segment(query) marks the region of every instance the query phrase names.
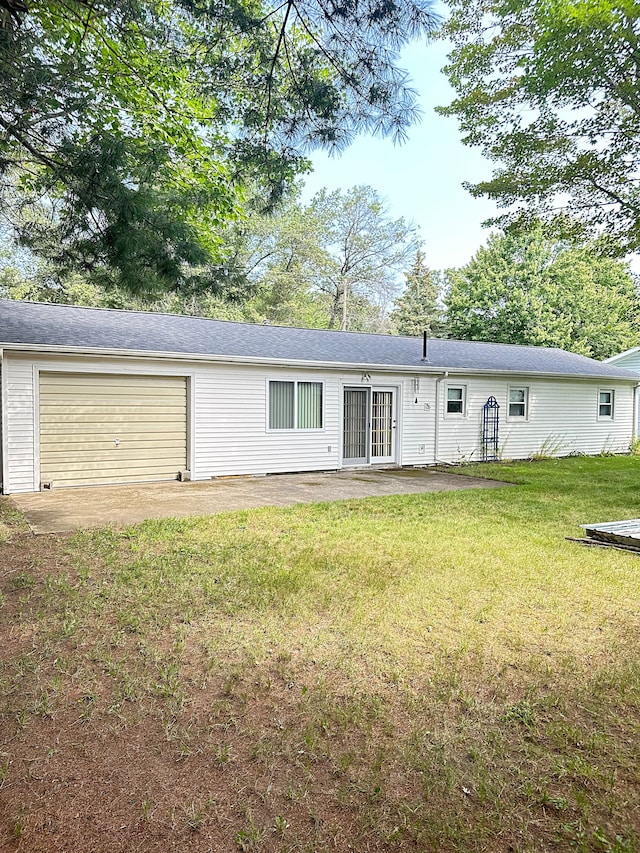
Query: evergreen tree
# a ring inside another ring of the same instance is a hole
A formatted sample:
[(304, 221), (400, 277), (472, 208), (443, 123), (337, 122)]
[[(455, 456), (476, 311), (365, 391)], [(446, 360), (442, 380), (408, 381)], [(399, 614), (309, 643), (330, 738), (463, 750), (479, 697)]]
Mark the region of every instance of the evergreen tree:
[(418, 336), (426, 331), (430, 336), (444, 337), (445, 327), (443, 311), (439, 304), (440, 290), (437, 275), (428, 268), (422, 249), (418, 249), (412, 268), (406, 275), (406, 288), (396, 303), (390, 317), (393, 328), (399, 335)]
[(147, 294), (197, 287), (226, 289), (224, 227), (242, 216), (246, 183), (257, 182), (264, 209), (271, 209), (299, 172), (308, 169), (307, 153), (313, 148), (343, 149), (361, 131), (402, 139), (417, 113), (417, 96), (397, 62), (402, 46), (433, 31), (435, 21), (430, 0), (325, 4), (316, 0), (235, 0), (231, 3), (206, 0), (0, 0), (0, 217), (10, 222), (21, 242), (54, 265), (62, 275), (77, 271), (103, 286)]

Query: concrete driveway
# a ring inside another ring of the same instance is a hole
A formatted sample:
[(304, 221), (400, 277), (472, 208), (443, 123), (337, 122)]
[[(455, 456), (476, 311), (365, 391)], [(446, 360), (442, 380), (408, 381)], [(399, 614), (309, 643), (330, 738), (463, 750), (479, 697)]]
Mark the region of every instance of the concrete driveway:
[(272, 506), (284, 507), (297, 504), (402, 494), (413, 494), (479, 488), (494, 488), (508, 485), (500, 482), (423, 469), (369, 469), (334, 472), (227, 478), (195, 483), (165, 482), (157, 484), (148, 484), (71, 488), (10, 496), (10, 501), (23, 513), (34, 534), (63, 533), (85, 528), (127, 525), (154, 518), (179, 517), (214, 514), (226, 511)]

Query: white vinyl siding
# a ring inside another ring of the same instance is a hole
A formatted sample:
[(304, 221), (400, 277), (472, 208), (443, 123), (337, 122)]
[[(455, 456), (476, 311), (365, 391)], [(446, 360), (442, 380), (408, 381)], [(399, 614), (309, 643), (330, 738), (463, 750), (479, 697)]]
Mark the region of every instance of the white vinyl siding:
[[(15, 354), (5, 350), (2, 368), (6, 492), (32, 491), (39, 488), (40, 466), (38, 372), (150, 376), (189, 377), (187, 424), (188, 467), (194, 480), (232, 475), (334, 470), (342, 465), (342, 413), (344, 388), (363, 386), (363, 371), (279, 368), (272, 366), (192, 362), (169, 359), (120, 358)], [(367, 382), (395, 390), (397, 419), (395, 462), (406, 465), (425, 465), (440, 461), (460, 462), (465, 459), (480, 459), (481, 408), (491, 394), (500, 403), (500, 452), (504, 458), (523, 458), (542, 451), (554, 456), (577, 452), (626, 451), (631, 440), (633, 383), (590, 380), (540, 379), (524, 376), (469, 376), (449, 377), (382, 372), (367, 374)], [(268, 430), (268, 382), (317, 383), (322, 389), (322, 429)], [(529, 388), (529, 420), (511, 423), (507, 418), (509, 386)], [(446, 385), (466, 387), (466, 418), (446, 415)], [(598, 392), (607, 388), (615, 390), (615, 418), (606, 420), (598, 419)]]
[[(285, 375), (278, 368), (250, 365), (199, 365), (195, 368), (194, 389), (194, 463), (191, 476), (195, 479), (232, 475), (278, 473), (297, 471), (334, 470), (340, 466), (340, 378), (336, 373), (329, 374), (314, 370), (295, 372), (288, 370)], [(321, 429), (270, 429), (269, 396), (269, 382), (316, 383), (322, 387), (323, 420)]]
[(42, 372), (39, 378), (40, 481), (54, 486), (91, 485), (176, 479), (179, 472), (187, 467), (187, 404), (186, 381), (183, 377), (104, 375)]
[(4, 467), (7, 476), (3, 486), (5, 492), (31, 491), (38, 488), (34, 481), (34, 465), (36, 442), (34, 405), (35, 401), (34, 373), (32, 360), (9, 359), (5, 356), (3, 360), (3, 391), (5, 395), (2, 401), (4, 412), (4, 445), (6, 456)]
[(635, 372), (640, 373), (640, 349), (638, 349), (626, 354), (626, 355), (615, 357), (605, 360), (612, 366), (627, 369)]
[[(438, 444), (438, 461), (455, 463), (481, 460), (481, 438), (482, 408), (490, 396), (495, 396), (499, 405), (499, 455), (506, 459), (526, 458), (535, 455), (562, 456), (574, 453), (597, 454), (603, 452), (626, 452), (630, 444), (632, 428), (633, 387), (631, 383), (617, 383), (615, 400), (616, 416), (614, 420), (597, 418), (597, 403), (600, 384), (595, 380), (549, 379), (534, 380), (527, 378), (526, 383), (507, 382), (501, 377), (469, 377), (467, 381), (467, 419), (453, 418), (446, 415), (445, 403), (441, 403), (441, 421)], [(528, 419), (515, 421), (508, 417), (509, 387), (528, 387)]]
[(397, 445), (396, 456), (399, 463), (406, 465), (425, 465), (435, 463), (436, 399), (436, 379), (431, 376), (421, 376), (417, 381), (415, 377), (405, 379), (396, 405), (399, 416), (396, 439)]

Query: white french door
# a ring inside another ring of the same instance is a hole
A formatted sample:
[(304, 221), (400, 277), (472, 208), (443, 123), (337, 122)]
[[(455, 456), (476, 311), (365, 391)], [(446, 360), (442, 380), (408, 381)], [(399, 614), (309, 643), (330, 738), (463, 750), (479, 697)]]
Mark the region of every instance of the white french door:
[(344, 387), (343, 426), (343, 465), (362, 465), (395, 462), (396, 458), (396, 395), (394, 389), (371, 387)]

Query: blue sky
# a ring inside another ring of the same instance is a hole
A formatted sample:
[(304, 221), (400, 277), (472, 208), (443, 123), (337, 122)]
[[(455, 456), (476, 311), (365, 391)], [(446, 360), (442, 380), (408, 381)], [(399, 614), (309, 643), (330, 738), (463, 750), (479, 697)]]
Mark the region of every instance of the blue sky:
[(314, 173), (305, 178), (304, 202), (321, 188), (346, 190), (357, 184), (370, 184), (386, 201), (393, 218), (403, 216), (418, 225), (424, 242), (427, 262), (433, 270), (464, 265), (485, 241), (489, 233), (480, 223), (497, 212), (495, 206), (486, 199), (475, 199), (461, 186), (464, 180), (475, 182), (491, 175), (492, 165), (479, 151), (462, 145), (456, 119), (438, 116), (434, 111), (435, 106), (449, 104), (454, 94), (441, 70), (446, 61), (447, 47), (443, 42), (427, 45), (416, 43), (405, 50), (400, 64), (407, 69), (420, 96), (422, 122), (410, 128), (408, 142), (395, 146), (390, 139), (359, 138), (340, 156), (331, 157), (323, 153), (313, 154)]

